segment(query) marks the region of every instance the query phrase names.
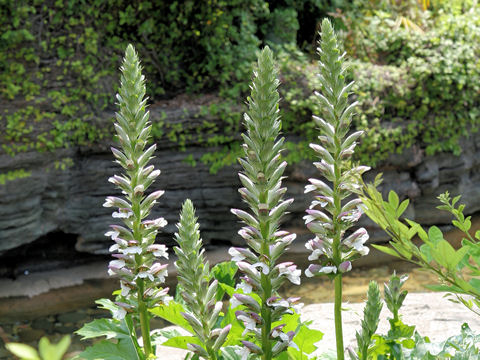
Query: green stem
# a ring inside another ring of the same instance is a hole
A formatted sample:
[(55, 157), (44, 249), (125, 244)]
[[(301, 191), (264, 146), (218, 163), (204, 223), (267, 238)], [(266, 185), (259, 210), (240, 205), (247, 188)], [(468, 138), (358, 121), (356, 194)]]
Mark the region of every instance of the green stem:
[(146, 304), (143, 300), (144, 282), (141, 278), (137, 280), (138, 292), (137, 294), (138, 298), (138, 310), (140, 318), (141, 333), (142, 335), (145, 357), (147, 360), (152, 352), (152, 348), (150, 336), (150, 321), (148, 313)]
[(343, 330), (342, 327), (342, 313), (341, 315), (342, 307), (342, 274), (337, 274), (334, 280), (335, 290), (334, 317), (335, 319), (336, 348), (337, 350), (337, 360), (344, 360)]

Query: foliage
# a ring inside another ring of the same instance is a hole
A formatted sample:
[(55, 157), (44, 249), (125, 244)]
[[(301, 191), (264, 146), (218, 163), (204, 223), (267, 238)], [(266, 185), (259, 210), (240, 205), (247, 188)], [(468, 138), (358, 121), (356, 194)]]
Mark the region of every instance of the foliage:
[(5, 344), (6, 349), (16, 356), (22, 360), (61, 360), (65, 354), (67, 352), (71, 342), (70, 336), (66, 335), (56, 344), (52, 344), (47, 337), (42, 337), (39, 342), (38, 347), (38, 351), (34, 348), (28, 345), (23, 344), (19, 343), (9, 343)]
[[(432, 290), (449, 292), (452, 296), (452, 301), (461, 303), (480, 316), (480, 284), (479, 280), (480, 270), (480, 230), (473, 237), (470, 233), (471, 223), (470, 217), (463, 216), (464, 205), (454, 206), (459, 202), (460, 196), (451, 199), (447, 192), (439, 196), (442, 205), (437, 208), (448, 211), (456, 217), (451, 223), (457, 228), (462, 231), (464, 235), (461, 248), (457, 250), (446, 240), (438, 227), (432, 225), (427, 232), (420, 225), (409, 219), (402, 221), (401, 217), (408, 206), (408, 199), (400, 202), (397, 194), (393, 191), (389, 192), (388, 200), (383, 200), (382, 196), (376, 188), (380, 182), (380, 177), (377, 177), (375, 184), (368, 184), (362, 197), (366, 214), (391, 237), (391, 247), (379, 245), (372, 245), (376, 248), (388, 254), (408, 261), (436, 274), (441, 281), (441, 285), (427, 286)], [(413, 241), (415, 236), (419, 237), (422, 243), (419, 247)]]
[(31, 171), (28, 171), (24, 169), (17, 169), (19, 170), (15, 170), (9, 171), (5, 173), (0, 173), (0, 185), (5, 185), (6, 182), (21, 178), (26, 178), (31, 176)]

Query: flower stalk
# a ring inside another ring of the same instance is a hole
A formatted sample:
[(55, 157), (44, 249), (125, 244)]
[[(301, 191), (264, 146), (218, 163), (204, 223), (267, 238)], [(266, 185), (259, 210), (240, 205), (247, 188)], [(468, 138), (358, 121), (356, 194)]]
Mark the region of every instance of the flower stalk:
[(180, 246), (173, 248), (179, 259), (174, 263), (178, 270), (178, 283), (182, 290), (181, 294), (186, 304), (187, 312), (181, 314), (188, 321), (202, 345), (194, 344), (188, 344), (189, 349), (202, 358), (210, 360), (217, 360), (219, 356), (219, 351), (226, 339), (231, 327), (229, 324), (223, 328), (215, 328), (219, 318), (222, 307), (222, 302), (216, 300), (218, 280), (210, 281), (213, 277), (210, 271), (209, 264), (204, 257), (204, 251), (193, 204), (188, 198), (182, 206), (179, 223), (177, 225), (178, 231), (175, 235), (175, 240)]
[[(158, 230), (166, 225), (166, 221), (162, 218), (147, 220), (152, 208), (164, 192), (159, 190), (147, 194), (147, 190), (159, 175), (160, 171), (148, 164), (152, 157), (157, 145), (146, 146), (150, 139), (150, 129), (149, 114), (146, 110), (145, 83), (138, 56), (132, 45), (128, 45), (121, 69), (121, 84), (117, 99), (119, 108), (114, 125), (120, 148), (111, 148), (117, 162), (124, 170), (123, 175), (115, 175), (108, 180), (122, 190), (123, 198), (108, 196), (103, 206), (118, 208), (111, 216), (122, 221), (124, 226), (112, 225), (110, 231), (105, 233), (116, 243), (109, 248), (116, 260), (110, 261), (108, 273), (120, 277), (121, 292), (117, 299), (118, 310), (114, 313), (114, 317), (120, 320), (127, 317), (139, 327), (142, 335), (144, 357), (148, 358), (154, 353), (150, 337), (150, 316), (147, 310), (169, 300), (167, 288), (161, 288), (167, 274), (166, 265), (159, 261), (160, 257), (169, 258), (165, 245), (155, 244), (155, 240)], [(137, 324), (135, 314), (138, 314), (139, 324)]]
[(361, 256), (368, 254), (369, 249), (363, 244), (369, 239), (365, 228), (360, 228), (346, 237), (347, 231), (357, 222), (362, 213), (361, 200), (352, 196), (359, 193), (361, 175), (370, 168), (363, 166), (354, 166), (351, 159), (358, 139), (363, 133), (359, 131), (348, 135), (356, 103), (349, 104), (348, 98), (353, 82), (346, 84), (345, 75), (347, 69), (344, 58), (340, 51), (332, 25), (328, 19), (324, 19), (321, 28), (321, 38), (318, 49), (320, 59), (319, 66), (320, 92), (316, 92), (316, 97), (323, 111), (323, 117), (312, 116), (320, 131), (320, 144), (309, 144), (321, 161), (314, 163), (324, 180), (309, 179), (310, 184), (306, 186), (305, 193), (314, 191), (315, 197), (304, 218), (306, 225), (315, 237), (305, 245), (312, 252), (308, 259), (315, 262), (305, 272), (308, 277), (326, 275), (335, 281), (335, 303), (334, 308), (337, 355), (338, 359), (344, 359), (343, 335), (341, 314), (342, 294), (342, 274), (351, 270), (352, 261)]
[(272, 52), (267, 46), (259, 56), (248, 102), (249, 109), (244, 116), (244, 124), (247, 131), (243, 135), (243, 145), (244, 157), (238, 160), (244, 169), (239, 175), (243, 187), (238, 190), (243, 199), (248, 205), (250, 212), (236, 209), (231, 210), (245, 225), (239, 232), (250, 248), (231, 248), (229, 252), (243, 274), (242, 283), (236, 288), (242, 290), (243, 294), (235, 294), (231, 301), (232, 309), (241, 304), (246, 308), (236, 312), (237, 316), (245, 325), (245, 333), (250, 335), (249, 341), (243, 341), (242, 357), (247, 353), (257, 354), (264, 360), (269, 360), (277, 356), (294, 344), (292, 340), (295, 335), (293, 331), (284, 334), (282, 324), (273, 328), (272, 324), (281, 320), (283, 315), (292, 312), (292, 306), (299, 300), (295, 298), (283, 299), (278, 295), (278, 290), (287, 279), (296, 284), (300, 284), (300, 272), (292, 262), (276, 263), (279, 258), (295, 238), (295, 235), (279, 229), (281, 220), (293, 199), (282, 200), (286, 190), (281, 184), (287, 163), (281, 159), (284, 139), (279, 137), (281, 126), (279, 107), (278, 81)]

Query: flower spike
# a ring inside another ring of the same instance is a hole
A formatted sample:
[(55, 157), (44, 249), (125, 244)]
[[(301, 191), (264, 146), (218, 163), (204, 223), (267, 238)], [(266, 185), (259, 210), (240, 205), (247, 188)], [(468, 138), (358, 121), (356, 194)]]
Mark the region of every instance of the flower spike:
[(235, 294), (231, 300), (232, 308), (243, 304), (246, 309), (237, 311), (237, 317), (245, 324), (245, 332), (252, 336), (251, 341), (243, 341), (242, 355), (248, 353), (261, 354), (263, 359), (270, 359), (287, 350), (288, 346), (293, 344), (293, 335), (284, 333), (280, 327), (273, 329), (272, 324), (280, 320), (284, 314), (291, 313), (293, 301), (281, 299), (277, 292), (283, 283), (288, 280), (295, 284), (300, 284), (300, 272), (293, 263), (277, 264), (277, 261), (296, 236), (279, 230), (280, 223), (293, 199), (282, 200), (286, 189), (281, 187), (286, 162), (281, 159), (284, 138), (279, 138), (281, 127), (279, 108), (278, 80), (272, 52), (267, 46), (259, 56), (248, 102), (249, 109), (244, 116), (244, 123), (247, 133), (242, 134), (244, 141), (244, 157), (239, 160), (244, 170), (239, 175), (243, 187), (238, 191), (248, 205), (250, 212), (236, 209), (231, 210), (245, 225), (239, 232), (251, 249), (231, 248), (229, 252), (237, 263), (239, 269), (244, 275), (237, 289), (242, 290), (243, 294)]

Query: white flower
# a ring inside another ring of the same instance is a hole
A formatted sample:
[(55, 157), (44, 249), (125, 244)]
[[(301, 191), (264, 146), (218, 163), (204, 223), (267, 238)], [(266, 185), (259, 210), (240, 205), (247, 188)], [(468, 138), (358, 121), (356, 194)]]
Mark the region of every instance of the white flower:
[(123, 249), (120, 249), (120, 252), (124, 254), (141, 254), (142, 252), (142, 248), (139, 246), (129, 246)]
[(131, 288), (122, 281), (120, 281), (121, 291), (121, 295), (123, 296), (127, 296), (129, 293), (131, 289)]
[(258, 262), (254, 264), (253, 263), (252, 267), (257, 268), (261, 268), (262, 272), (266, 275), (268, 274), (270, 270), (268, 266), (264, 263), (260, 262)]
[(322, 273), (326, 274), (331, 273), (337, 273), (337, 267), (335, 266), (325, 266), (320, 269), (318, 273)]
[(110, 231), (109, 231), (104, 234), (107, 237), (111, 237), (112, 240), (118, 239), (116, 238), (119, 236), (119, 232), (117, 231), (112, 231), (114, 230)]
[(109, 249), (109, 252), (113, 252), (118, 250), (119, 249), (119, 245), (117, 244), (112, 245)]
[(168, 223), (162, 216), (161, 218), (159, 218), (151, 220), (146, 220), (142, 222), (144, 226), (148, 228), (152, 227), (161, 228), (165, 227)]
[(302, 309), (305, 305), (304, 303), (297, 303), (299, 304), (292, 305), (292, 307), (295, 312), (295, 313), (300, 314), (300, 313)]
[(113, 212), (112, 215), (113, 218), (125, 218), (127, 219), (133, 216), (133, 212), (127, 209), (119, 209), (119, 211), (117, 212)]
[(230, 299), (230, 305), (231, 309), (235, 309), (237, 307), (241, 305), (243, 305), (243, 303), (242, 303), (233, 296)]
[(245, 327), (245, 330), (252, 330), (252, 331), (256, 329), (256, 321), (252, 318), (246, 315), (241, 314), (243, 315), (237, 315), (237, 319), (243, 322)]
[(297, 269), (295, 265), (289, 262), (285, 263), (282, 263), (278, 265), (278, 267), (280, 275), (286, 275), (287, 279), (288, 279), (294, 284), (298, 285), (300, 284), (300, 280), (301, 270)]
[(135, 279), (140, 278), (144, 279), (149, 277), (150, 281), (154, 281), (154, 277), (150, 272), (146, 271), (141, 271), (143, 272), (139, 272)]
[(317, 249), (316, 250), (312, 250), (314, 251), (308, 256), (308, 260), (313, 261), (319, 259), (320, 256), (324, 254), (323, 253), (321, 250)]
[(369, 238), (369, 236), (365, 228), (360, 228), (344, 240), (344, 244), (356, 250), (356, 251), (362, 255), (367, 255), (369, 252), (369, 248), (363, 245)]
[(236, 350), (235, 348), (235, 352), (239, 357), (240, 355), (240, 360), (247, 360), (250, 354), (250, 352), (248, 348), (244, 346), (240, 347), (239, 346)]
[(246, 294), (248, 294), (252, 292), (252, 286), (249, 284), (245, 282), (242, 282), (236, 286), (237, 289), (241, 289)]
[(232, 247), (228, 250), (228, 252), (232, 257), (232, 261), (236, 262), (241, 261), (245, 259), (245, 256), (239, 252), (236, 248)]
[(116, 308), (118, 309), (113, 310), (112, 315), (114, 319), (121, 320), (125, 318), (126, 313), (127, 313), (125, 309), (121, 307)]
[(152, 252), (153, 252), (154, 256), (159, 257), (163, 257), (167, 259), (168, 259), (168, 255), (167, 248), (165, 245), (161, 244), (153, 244), (147, 247), (147, 251)]

